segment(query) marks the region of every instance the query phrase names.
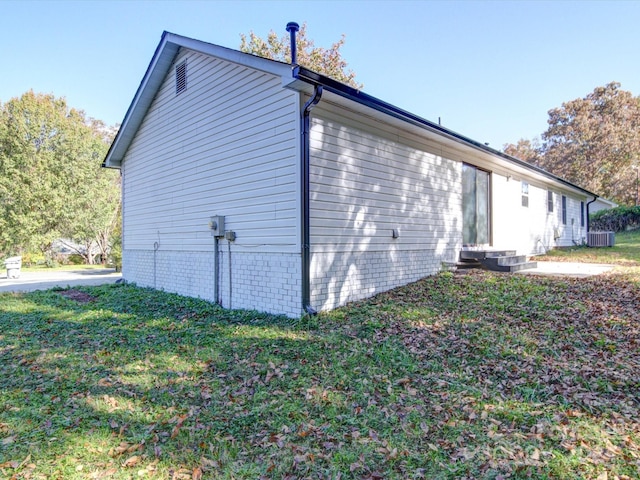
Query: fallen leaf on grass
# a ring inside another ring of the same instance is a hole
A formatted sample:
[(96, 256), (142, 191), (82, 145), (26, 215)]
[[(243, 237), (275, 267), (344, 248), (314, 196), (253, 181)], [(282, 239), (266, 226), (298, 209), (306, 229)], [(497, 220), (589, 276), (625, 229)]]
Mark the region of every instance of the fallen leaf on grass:
[(145, 447), (143, 443), (137, 444), (131, 444), (127, 442), (121, 442), (117, 447), (113, 448), (109, 452), (109, 456), (116, 457), (125, 453), (132, 453), (137, 450), (141, 450)]
[(97, 479), (108, 478), (113, 476), (117, 473), (117, 469), (113, 468), (110, 468), (105, 470), (94, 472), (88, 477), (92, 479)]
[(200, 460), (201, 465), (206, 468), (217, 468), (220, 466), (218, 462), (207, 458), (203, 456)]
[(128, 468), (136, 466), (141, 461), (141, 457), (136, 455), (133, 456), (128, 458), (123, 464), (123, 466)]
[(185, 468), (181, 468), (176, 471), (170, 470), (171, 478), (177, 480), (191, 480), (192, 478), (192, 474), (193, 472)]
[(172, 430), (170, 438), (173, 439), (178, 435), (180, 430), (182, 427), (184, 422), (188, 416), (188, 415), (184, 414), (186, 415), (181, 415), (174, 417), (177, 421), (177, 422), (173, 429)]
[(98, 386), (107, 387), (109, 387), (113, 385), (113, 384), (109, 378), (105, 377), (106, 378), (101, 378), (97, 383)]

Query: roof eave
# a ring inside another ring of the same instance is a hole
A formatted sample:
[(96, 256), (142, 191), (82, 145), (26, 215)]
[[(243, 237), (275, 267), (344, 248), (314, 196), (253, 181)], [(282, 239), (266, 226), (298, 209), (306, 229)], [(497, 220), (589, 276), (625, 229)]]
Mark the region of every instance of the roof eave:
[(171, 33), (164, 31), (151, 61), (128, 109), (121, 125), (103, 163), (104, 168), (119, 168), (123, 158), (136, 132), (148, 110), (180, 47), (178, 44), (169, 41)]
[(294, 78), (313, 85), (322, 85), (326, 90), (376, 110), (419, 127), (445, 136), (455, 141), (498, 157), (508, 162), (571, 188), (580, 191), (589, 196), (599, 197), (598, 195), (553, 174), (543, 169), (481, 143), (407, 111), (395, 106), (352, 87), (302, 67), (296, 67), (293, 71)]

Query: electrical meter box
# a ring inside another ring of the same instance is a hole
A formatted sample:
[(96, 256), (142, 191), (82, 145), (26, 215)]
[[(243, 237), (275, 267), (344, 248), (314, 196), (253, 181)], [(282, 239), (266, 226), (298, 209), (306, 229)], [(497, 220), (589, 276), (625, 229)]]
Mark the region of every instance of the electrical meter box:
[(224, 237), (225, 233), (225, 216), (212, 216), (210, 218), (209, 227), (214, 237)]

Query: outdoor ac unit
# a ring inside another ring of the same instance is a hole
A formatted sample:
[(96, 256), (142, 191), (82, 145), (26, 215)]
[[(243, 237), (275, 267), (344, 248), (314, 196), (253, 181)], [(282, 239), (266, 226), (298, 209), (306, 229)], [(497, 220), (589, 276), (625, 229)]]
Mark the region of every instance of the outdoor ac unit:
[(587, 245), (590, 247), (613, 247), (615, 244), (615, 236), (614, 232), (588, 232), (587, 241)]

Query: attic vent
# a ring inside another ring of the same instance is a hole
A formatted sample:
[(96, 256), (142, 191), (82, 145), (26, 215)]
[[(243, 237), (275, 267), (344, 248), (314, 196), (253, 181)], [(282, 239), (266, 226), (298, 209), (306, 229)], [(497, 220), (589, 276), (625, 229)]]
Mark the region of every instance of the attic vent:
[(175, 67), (176, 87), (176, 95), (177, 95), (186, 90), (187, 86), (187, 69), (186, 60), (179, 64)]

